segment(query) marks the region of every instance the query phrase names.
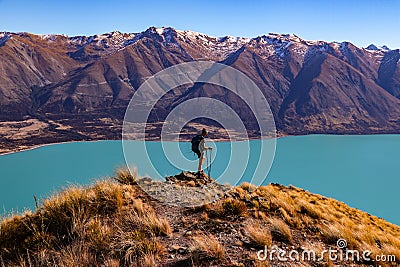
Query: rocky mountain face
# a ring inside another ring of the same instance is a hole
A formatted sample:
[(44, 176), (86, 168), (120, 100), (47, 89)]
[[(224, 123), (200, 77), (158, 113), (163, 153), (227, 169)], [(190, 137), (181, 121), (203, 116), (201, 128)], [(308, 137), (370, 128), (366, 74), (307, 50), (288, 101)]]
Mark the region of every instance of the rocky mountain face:
[[(26, 33), (0, 33), (0, 120), (5, 121), (23, 120), (29, 118), (68, 124), (77, 131), (96, 120), (99, 125), (106, 121), (115, 127), (115, 131), (108, 129), (113, 135), (118, 135), (126, 107), (135, 91), (150, 76), (172, 65), (197, 60), (210, 60), (220, 62), (238, 69), (250, 77), (262, 91), (269, 102), (276, 121), (278, 131), (289, 134), (330, 133), (400, 133), (400, 49), (391, 50), (386, 47), (379, 48), (373, 45), (366, 48), (360, 48), (347, 42), (306, 41), (295, 35), (270, 34), (254, 38), (212, 37), (200, 33), (176, 30), (172, 28), (152, 28), (140, 33), (125, 33), (115, 32), (92, 36), (37, 35)], [(241, 109), (237, 100), (222, 89), (207, 84), (173, 89), (158, 107), (166, 112), (186, 99), (198, 96), (208, 96), (221, 99), (234, 108)], [(246, 121), (246, 112), (242, 112), (241, 117)], [(151, 118), (154, 122), (160, 118)]]

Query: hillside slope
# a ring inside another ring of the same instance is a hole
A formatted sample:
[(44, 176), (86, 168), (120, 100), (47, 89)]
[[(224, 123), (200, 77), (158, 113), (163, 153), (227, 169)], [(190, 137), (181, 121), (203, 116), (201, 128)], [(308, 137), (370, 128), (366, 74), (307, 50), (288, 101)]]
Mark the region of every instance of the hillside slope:
[[(343, 253), (350, 251), (371, 251), (370, 259), (385, 255), (388, 260), (378, 262), (382, 266), (395, 266), (400, 263), (400, 227), (331, 199), (296, 188), (272, 184), (256, 188), (249, 184), (233, 187), (219, 200), (201, 207), (187, 208), (166, 205), (151, 198), (137, 185), (137, 180), (126, 171), (118, 170), (113, 180), (98, 181), (94, 185), (86, 187), (72, 186), (42, 202), (36, 211), (3, 219), (0, 225), (0, 265), (5, 266), (204, 266), (305, 266), (331, 266), (339, 264), (343, 266), (369, 266), (377, 263), (360, 258), (340, 259), (330, 259), (327, 254), (321, 254), (323, 250), (338, 249), (337, 244), (338, 239), (344, 239), (346, 244), (340, 243)], [(276, 254), (269, 260), (259, 260), (256, 253), (265, 248), (269, 249), (294, 250), (300, 253), (312, 250), (317, 254), (315, 259), (280, 261)], [(195, 184), (187, 183), (187, 187)]]

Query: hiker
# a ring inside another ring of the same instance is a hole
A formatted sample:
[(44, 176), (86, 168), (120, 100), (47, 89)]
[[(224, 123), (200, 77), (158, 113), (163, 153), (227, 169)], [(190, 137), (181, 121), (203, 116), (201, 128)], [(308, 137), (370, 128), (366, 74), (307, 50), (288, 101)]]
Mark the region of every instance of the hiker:
[(194, 137), (193, 138), (191, 142), (192, 144), (192, 151), (197, 155), (199, 159), (198, 168), (198, 172), (199, 174), (203, 172), (202, 167), (202, 166), (204, 162), (204, 152), (207, 150), (212, 150), (212, 147), (206, 147), (205, 144), (205, 137), (207, 136), (207, 132), (205, 128), (203, 128), (201, 134)]

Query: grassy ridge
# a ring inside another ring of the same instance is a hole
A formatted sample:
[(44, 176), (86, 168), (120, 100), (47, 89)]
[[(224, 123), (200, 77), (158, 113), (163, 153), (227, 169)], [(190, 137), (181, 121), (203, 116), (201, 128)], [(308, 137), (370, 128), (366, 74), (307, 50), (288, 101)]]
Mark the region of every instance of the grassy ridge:
[[(293, 187), (287, 187), (273, 184), (259, 187), (246, 183), (234, 188), (221, 199), (205, 206), (193, 208), (183, 208), (167, 206), (149, 197), (136, 185), (135, 178), (123, 170), (118, 170), (113, 179), (99, 181), (88, 187), (72, 186), (56, 194), (44, 201), (36, 211), (3, 219), (0, 225), (0, 266), (201, 266), (269, 266), (270, 263), (257, 260), (255, 251), (266, 246), (276, 245), (297, 248), (304, 247), (318, 251), (334, 246), (339, 238), (346, 239), (348, 249), (368, 250), (372, 252), (371, 259), (376, 255), (394, 255), (400, 264), (400, 227), (368, 214), (349, 207), (343, 203)], [(303, 266), (330, 266), (343, 263), (325, 259), (317, 263), (303, 262)], [(382, 266), (392, 266), (396, 262), (380, 262)], [(370, 264), (365, 262), (356, 262), (361, 266)]]

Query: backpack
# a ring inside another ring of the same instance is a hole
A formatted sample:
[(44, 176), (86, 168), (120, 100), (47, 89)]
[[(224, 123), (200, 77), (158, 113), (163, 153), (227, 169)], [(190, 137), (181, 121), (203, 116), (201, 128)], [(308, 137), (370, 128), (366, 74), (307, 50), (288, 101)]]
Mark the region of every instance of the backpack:
[(199, 151), (199, 146), (200, 142), (204, 139), (204, 137), (200, 135), (196, 135), (198, 136), (193, 137), (191, 141), (192, 147), (192, 151), (196, 153), (196, 151)]

